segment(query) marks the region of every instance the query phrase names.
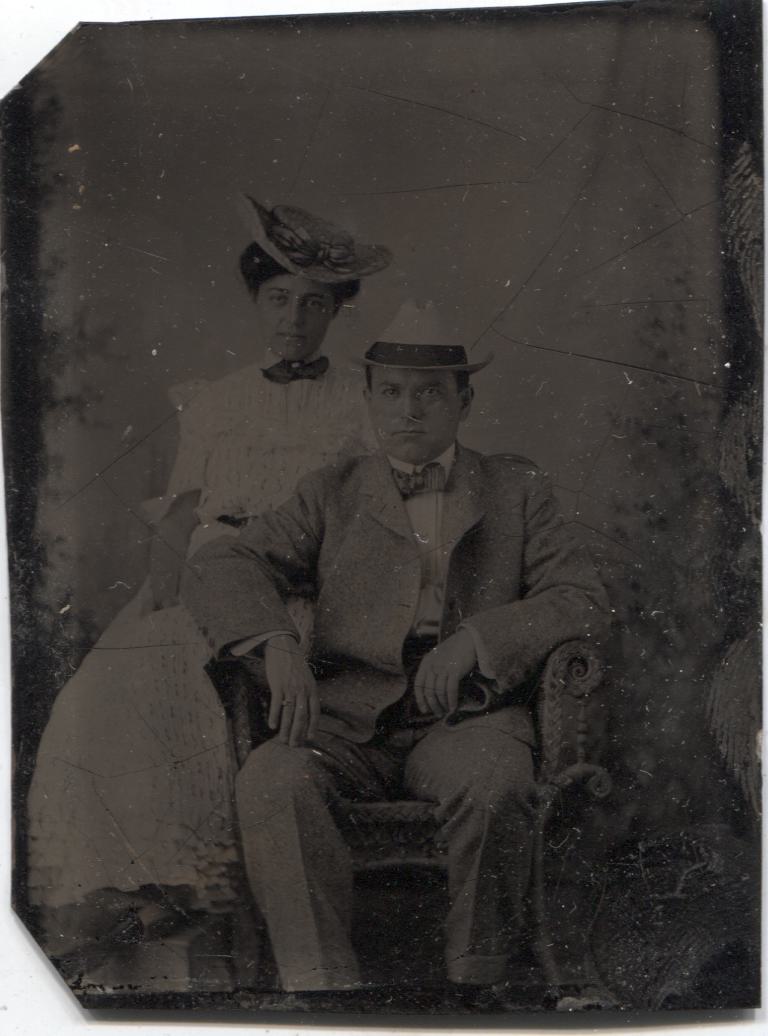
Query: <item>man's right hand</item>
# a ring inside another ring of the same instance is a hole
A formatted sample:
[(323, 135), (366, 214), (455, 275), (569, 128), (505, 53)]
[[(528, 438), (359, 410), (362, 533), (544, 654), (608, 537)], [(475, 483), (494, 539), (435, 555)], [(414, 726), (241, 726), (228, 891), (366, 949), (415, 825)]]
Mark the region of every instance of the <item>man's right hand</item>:
[(270, 690), (270, 705), (268, 720), (270, 728), (278, 731), (279, 740), (292, 747), (303, 745), (314, 736), (320, 712), (319, 699), (315, 680), (299, 645), (293, 637), (286, 635), (278, 635), (270, 638), (264, 649), (267, 682)]

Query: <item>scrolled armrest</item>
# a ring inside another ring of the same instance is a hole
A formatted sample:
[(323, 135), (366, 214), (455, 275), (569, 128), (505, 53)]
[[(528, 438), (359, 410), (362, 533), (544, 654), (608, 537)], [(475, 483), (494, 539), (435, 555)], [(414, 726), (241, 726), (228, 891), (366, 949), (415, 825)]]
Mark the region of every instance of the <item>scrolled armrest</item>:
[(557, 648), (549, 655), (538, 684), (537, 713), (541, 747), (540, 776), (542, 781), (563, 788), (576, 783), (583, 785), (595, 798), (604, 798), (610, 791), (611, 783), (609, 775), (598, 764), (602, 737), (605, 725), (605, 709), (599, 693), (603, 680), (603, 665), (597, 649), (585, 641), (568, 641)]
[(576, 784), (581, 786), (595, 799), (603, 799), (609, 796), (613, 788), (612, 778), (604, 767), (591, 763), (581, 762), (562, 770), (552, 778), (551, 784), (560, 789), (565, 789)]

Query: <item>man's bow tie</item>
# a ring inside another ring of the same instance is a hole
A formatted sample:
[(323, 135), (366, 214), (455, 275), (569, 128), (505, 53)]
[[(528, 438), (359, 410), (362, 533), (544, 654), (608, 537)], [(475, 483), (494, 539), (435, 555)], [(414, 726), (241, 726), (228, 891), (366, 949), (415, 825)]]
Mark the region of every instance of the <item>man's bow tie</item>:
[(406, 499), (414, 495), (427, 492), (440, 492), (445, 489), (446, 475), (444, 467), (439, 462), (429, 462), (420, 472), (407, 473), (392, 467), (393, 477), (402, 497)]
[(280, 384), (286, 384), (292, 381), (305, 379), (314, 380), (325, 374), (329, 366), (328, 357), (322, 356), (313, 361), (306, 362), (298, 360), (290, 361), (284, 358), (269, 368), (262, 370), (264, 377), (273, 382)]

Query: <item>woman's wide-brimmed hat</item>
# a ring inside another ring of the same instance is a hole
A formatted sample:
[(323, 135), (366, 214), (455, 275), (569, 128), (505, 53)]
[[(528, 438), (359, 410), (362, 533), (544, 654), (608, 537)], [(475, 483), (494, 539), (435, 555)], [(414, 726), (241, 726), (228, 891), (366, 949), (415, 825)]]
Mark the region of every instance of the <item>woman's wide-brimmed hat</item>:
[(270, 210), (245, 193), (242, 200), (254, 238), (261, 248), (290, 273), (304, 276), (323, 283), (336, 283), (358, 279), (380, 271), (389, 265), (393, 254), (383, 245), (369, 245), (358, 242), (345, 230), (298, 207), (279, 205)]
[(470, 362), (465, 347), (442, 319), (433, 303), (419, 305), (411, 301), (404, 304), (393, 321), (366, 353), (363, 361), (366, 366), (391, 367), (424, 370), (464, 371), (470, 374), (480, 370), (489, 364), (494, 356), (490, 353), (478, 361)]

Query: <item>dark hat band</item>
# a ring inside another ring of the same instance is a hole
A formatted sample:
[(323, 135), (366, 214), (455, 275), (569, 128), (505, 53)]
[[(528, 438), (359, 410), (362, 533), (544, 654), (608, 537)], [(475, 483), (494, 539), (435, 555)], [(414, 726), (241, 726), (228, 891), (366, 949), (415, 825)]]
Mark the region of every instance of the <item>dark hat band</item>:
[(468, 365), (466, 350), (463, 346), (448, 346), (436, 344), (408, 344), (378, 341), (365, 353), (365, 359), (373, 363), (396, 367), (420, 368), (459, 367)]

